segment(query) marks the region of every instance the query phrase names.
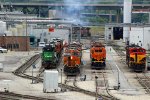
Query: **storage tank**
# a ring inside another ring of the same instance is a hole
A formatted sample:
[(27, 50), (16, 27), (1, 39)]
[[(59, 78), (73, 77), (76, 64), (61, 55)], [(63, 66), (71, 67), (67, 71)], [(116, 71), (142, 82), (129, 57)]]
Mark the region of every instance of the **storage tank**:
[(51, 92), (57, 92), (58, 90), (58, 71), (56, 70), (45, 70), (44, 72), (44, 76), (43, 87), (43, 91), (44, 93)]
[(18, 36), (18, 33), (16, 28), (10, 28), (10, 32), (11, 31), (13, 36)]
[(0, 35), (4, 34), (4, 33), (6, 30), (6, 22), (0, 21)]
[(24, 36), (24, 34), (22, 33), (24, 33), (23, 29), (23, 25), (16, 25), (17, 30), (18, 34), (18, 36)]
[(28, 35), (26, 33), (27, 30), (28, 32), (28, 28), (25, 27), (27, 26), (26, 23), (24, 23), (22, 24), (23, 28), (23, 36), (24, 36)]
[(49, 10), (49, 18), (56, 18), (56, 10)]

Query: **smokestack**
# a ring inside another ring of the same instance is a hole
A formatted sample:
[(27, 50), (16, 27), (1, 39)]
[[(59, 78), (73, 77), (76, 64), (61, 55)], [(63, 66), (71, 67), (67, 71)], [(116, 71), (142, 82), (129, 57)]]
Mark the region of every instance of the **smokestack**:
[[(124, 0), (124, 11), (123, 9), (124, 13), (123, 18), (123, 23), (131, 23), (131, 16), (132, 4), (132, 0)], [(124, 29), (123, 33), (123, 37), (124, 41), (125, 42), (129, 41), (129, 35), (130, 27), (125, 27), (122, 29)]]

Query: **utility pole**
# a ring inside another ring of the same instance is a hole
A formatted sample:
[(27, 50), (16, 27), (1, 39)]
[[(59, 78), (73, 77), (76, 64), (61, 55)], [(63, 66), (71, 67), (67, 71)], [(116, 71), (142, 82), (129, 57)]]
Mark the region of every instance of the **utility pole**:
[(119, 75), (119, 71), (117, 67), (118, 73), (118, 91), (120, 87)]

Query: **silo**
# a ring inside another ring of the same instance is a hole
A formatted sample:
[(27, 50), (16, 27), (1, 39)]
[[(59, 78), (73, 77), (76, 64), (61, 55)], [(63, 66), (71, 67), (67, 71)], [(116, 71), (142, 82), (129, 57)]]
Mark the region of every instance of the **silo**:
[(27, 27), (26, 23), (24, 23), (22, 24), (23, 30), (23, 36), (26, 36), (26, 32), (27, 30), (26, 25)]
[(6, 30), (6, 22), (0, 21), (0, 35), (4, 34), (4, 33)]
[(11, 28), (11, 29), (13, 36), (18, 36), (18, 33), (16, 28)]
[(24, 36), (23, 31), (24, 33), (23, 29), (23, 26), (21, 25), (16, 25), (17, 33), (18, 31), (18, 36)]

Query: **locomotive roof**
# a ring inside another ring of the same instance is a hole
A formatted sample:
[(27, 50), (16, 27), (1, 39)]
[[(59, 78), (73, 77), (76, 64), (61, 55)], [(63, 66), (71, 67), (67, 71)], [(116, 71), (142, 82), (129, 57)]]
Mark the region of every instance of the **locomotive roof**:
[(143, 48), (138, 45), (132, 44), (127, 46), (128, 47), (132, 47)]
[(45, 45), (47, 46), (43, 47), (43, 50), (50, 50), (55, 48), (51, 45)]
[(93, 46), (96, 47), (106, 47), (100, 42), (95, 42), (91, 43), (92, 48)]

